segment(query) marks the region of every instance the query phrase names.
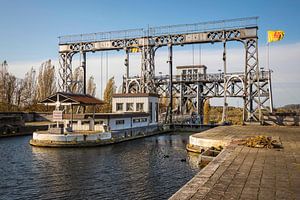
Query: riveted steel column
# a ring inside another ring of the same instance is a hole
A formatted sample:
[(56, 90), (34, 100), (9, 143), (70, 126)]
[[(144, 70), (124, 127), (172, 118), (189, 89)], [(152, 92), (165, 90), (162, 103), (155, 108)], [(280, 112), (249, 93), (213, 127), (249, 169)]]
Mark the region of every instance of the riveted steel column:
[(82, 61), (81, 66), (83, 70), (83, 94), (86, 94), (87, 87), (86, 84), (87, 80), (86, 82), (86, 52), (81, 52), (82, 56)]
[(227, 74), (226, 57), (226, 41), (223, 41), (223, 57), (224, 73), (224, 102), (222, 116), (222, 122), (225, 122), (226, 121), (227, 109)]
[(61, 81), (59, 85), (60, 87), (60, 91), (65, 92), (71, 92), (72, 80), (72, 58), (73, 54), (72, 52), (69, 52), (65, 53), (60, 53), (59, 63), (60, 65), (59, 76), (60, 74)]
[(141, 91), (139, 92), (146, 93), (156, 93), (155, 82), (154, 84), (155, 73), (154, 60), (154, 56), (155, 52), (152, 46), (148, 45), (146, 45), (142, 47), (142, 60), (141, 79)]
[(169, 123), (172, 123), (173, 105), (173, 91), (172, 93), (173, 85), (173, 70), (172, 55), (173, 53), (172, 44), (168, 44), (168, 51), (169, 55), (168, 53), (169, 60), (168, 58), (169, 68), (169, 88), (170, 96), (170, 100), (169, 109), (170, 107), (169, 116)]
[[(245, 83), (244, 92), (244, 110), (243, 112), (244, 116), (243, 120), (249, 122), (256, 121), (261, 121), (262, 117), (261, 110), (261, 103), (260, 96), (261, 90), (259, 80), (258, 54), (257, 38), (253, 38), (245, 41), (246, 58), (245, 61), (245, 80), (244, 85)], [(254, 114), (256, 114), (257, 110), (259, 115), (258, 117)]]

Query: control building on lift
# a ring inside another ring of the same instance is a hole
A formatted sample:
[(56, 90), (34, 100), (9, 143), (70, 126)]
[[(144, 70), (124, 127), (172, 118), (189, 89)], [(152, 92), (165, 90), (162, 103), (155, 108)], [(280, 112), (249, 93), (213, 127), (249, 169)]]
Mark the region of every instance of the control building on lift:
[(180, 92), (179, 91), (180, 106), (181, 110), (180, 111), (181, 114), (192, 114), (192, 112), (196, 112), (200, 115), (203, 115), (202, 108), (204, 97), (201, 95), (203, 90), (203, 85), (202, 87), (203, 81), (207, 79), (206, 75), (207, 67), (204, 65), (187, 65), (185, 66), (177, 66), (176, 69), (177, 74), (176, 79), (174, 83), (175, 84), (180, 87), (179, 88)]

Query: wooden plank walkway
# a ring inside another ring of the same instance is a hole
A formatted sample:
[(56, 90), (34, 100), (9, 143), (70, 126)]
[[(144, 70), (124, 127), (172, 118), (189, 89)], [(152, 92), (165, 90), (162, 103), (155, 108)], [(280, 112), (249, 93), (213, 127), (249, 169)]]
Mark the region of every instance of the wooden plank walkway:
[(284, 149), (271, 149), (253, 148), (231, 144), (217, 157), (202, 170), (190, 181), (177, 192), (170, 199), (239, 199), (300, 199), (300, 127), (257, 126), (228, 126), (226, 127), (219, 127), (197, 134), (197, 137), (202, 137), (214, 139), (218, 139), (226, 137), (237, 139), (249, 136), (263, 135), (280, 137), (283, 144)]

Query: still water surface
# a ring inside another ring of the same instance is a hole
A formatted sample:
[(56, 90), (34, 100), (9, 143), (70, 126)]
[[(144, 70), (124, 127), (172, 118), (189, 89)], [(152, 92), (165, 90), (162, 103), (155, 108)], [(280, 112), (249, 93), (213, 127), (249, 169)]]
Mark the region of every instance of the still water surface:
[(0, 199), (166, 199), (179, 189), (197, 173), (199, 169), (193, 161), (194, 157), (185, 151), (185, 146), (188, 140), (189, 133), (182, 133), (178, 134), (174, 133), (154, 136), (102, 147), (84, 148), (67, 148), (63, 149), (53, 148), (45, 148), (33, 147), (28, 144), (31, 136), (25, 136), (9, 138), (0, 138)]

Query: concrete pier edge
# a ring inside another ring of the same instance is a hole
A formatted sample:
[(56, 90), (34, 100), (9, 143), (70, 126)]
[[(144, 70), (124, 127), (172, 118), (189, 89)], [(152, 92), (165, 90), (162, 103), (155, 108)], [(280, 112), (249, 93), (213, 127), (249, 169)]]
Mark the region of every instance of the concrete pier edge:
[(232, 147), (226, 147), (226, 148), (222, 150), (220, 154), (217, 156), (206, 166), (198, 173), (187, 183), (179, 190), (174, 194), (170, 197), (170, 200), (189, 199), (197, 192), (200, 190), (204, 192), (201, 193), (205, 193), (205, 191), (209, 191), (210, 188), (203, 187), (203, 186), (210, 178), (215, 172), (219, 167), (221, 163), (223, 163), (229, 156), (231, 152), (232, 154)]
[(195, 176), (173, 195), (169, 199), (173, 200), (228, 199), (300, 199), (300, 172), (299, 168), (300, 164), (300, 127), (290, 126), (260, 126), (225, 126), (219, 127), (195, 134), (198, 138), (202, 137), (206, 139), (219, 140), (223, 138), (234, 140), (238, 140), (261, 135), (281, 138), (280, 139), (283, 145), (283, 149), (252, 148), (242, 145), (237, 145), (235, 141), (228, 144), (218, 156), (213, 159), (210, 163), (199, 172)]

